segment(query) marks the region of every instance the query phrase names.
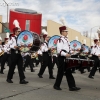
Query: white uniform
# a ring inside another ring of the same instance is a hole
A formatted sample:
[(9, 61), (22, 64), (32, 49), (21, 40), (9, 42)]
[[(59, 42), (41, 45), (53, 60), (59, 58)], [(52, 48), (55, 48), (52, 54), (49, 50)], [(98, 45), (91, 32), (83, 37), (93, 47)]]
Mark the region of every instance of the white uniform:
[[(48, 52), (48, 46), (46, 45), (49, 44), (45, 41), (41, 47), (41, 51), (44, 52)], [(46, 43), (47, 43), (48, 44), (46, 44)]]
[[(60, 36), (62, 37), (58, 40), (57, 45), (57, 53), (61, 55), (62, 56), (66, 56), (67, 53), (72, 52), (70, 47), (70, 43), (67, 37), (63, 36)], [(66, 52), (65, 53), (65, 51), (66, 51)]]
[(17, 46), (16, 39), (14, 39), (18, 37), (12, 37), (10, 41), (9, 42), (10, 47), (11, 49), (15, 49), (14, 46)]
[(4, 51), (3, 50), (3, 48), (1, 44), (0, 46), (0, 52)]
[(4, 45), (3, 46), (3, 51), (8, 54), (9, 54), (10, 48), (8, 43)]
[(92, 47), (91, 54), (94, 55), (98, 56), (100, 53), (100, 46), (96, 45)]
[(42, 55), (42, 50), (40, 48), (37, 53), (40, 55)]

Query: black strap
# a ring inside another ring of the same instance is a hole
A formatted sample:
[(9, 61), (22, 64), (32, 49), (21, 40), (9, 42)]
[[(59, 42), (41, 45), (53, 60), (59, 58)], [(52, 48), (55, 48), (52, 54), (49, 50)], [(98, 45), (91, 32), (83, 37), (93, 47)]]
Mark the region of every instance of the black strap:
[(48, 48), (48, 43), (46, 42), (44, 42), (47, 46)]

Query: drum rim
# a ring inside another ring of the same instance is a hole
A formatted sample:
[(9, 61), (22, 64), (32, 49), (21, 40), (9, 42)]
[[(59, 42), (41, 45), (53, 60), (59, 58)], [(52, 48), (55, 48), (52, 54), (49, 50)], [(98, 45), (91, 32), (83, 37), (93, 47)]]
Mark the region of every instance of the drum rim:
[[(74, 40), (70, 42), (70, 48), (71, 46), (71, 42), (76, 41), (80, 43), (80, 46), (83, 44), (79, 41), (75, 40)], [(80, 48), (80, 49), (81, 49), (82, 48)]]
[[(19, 35), (23, 32), (26, 31), (30, 33), (31, 33), (32, 36), (34, 36), (32, 34), (33, 33), (27, 30), (24, 30), (20, 32), (17, 37), (16, 42), (17, 46), (19, 45), (17, 43)], [(27, 50), (29, 51), (23, 52), (24, 53), (29, 52), (31, 50)], [(33, 44), (32, 45), (33, 47)], [(22, 51), (21, 50), (21, 52), (22, 52)]]
[(50, 41), (53, 37), (58, 36), (60, 38), (62, 36), (56, 35), (55, 35), (51, 37), (50, 38), (48, 41), (48, 46), (49, 48), (49, 43)]

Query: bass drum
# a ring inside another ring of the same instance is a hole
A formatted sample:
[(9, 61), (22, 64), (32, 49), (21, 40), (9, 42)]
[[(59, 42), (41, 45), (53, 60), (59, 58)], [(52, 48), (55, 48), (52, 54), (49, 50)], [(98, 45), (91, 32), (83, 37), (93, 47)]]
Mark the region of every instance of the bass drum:
[(61, 36), (55, 35), (53, 36), (49, 39), (48, 46), (50, 49), (51, 47), (51, 53), (53, 54), (57, 54), (57, 42), (60, 37)]
[(20, 51), (23, 52), (30, 52), (28, 51), (36, 52), (39, 48), (40, 44), (40, 40), (39, 35), (33, 32), (31, 32), (26, 30), (21, 32), (20, 32), (17, 38), (17, 46), (18, 46)]
[(61, 37), (57, 35), (52, 36), (49, 40), (48, 45), (49, 48), (56, 48), (58, 39)]
[(72, 50), (81, 50), (81, 45), (82, 45), (79, 41), (75, 40), (74, 40), (70, 42), (70, 46)]

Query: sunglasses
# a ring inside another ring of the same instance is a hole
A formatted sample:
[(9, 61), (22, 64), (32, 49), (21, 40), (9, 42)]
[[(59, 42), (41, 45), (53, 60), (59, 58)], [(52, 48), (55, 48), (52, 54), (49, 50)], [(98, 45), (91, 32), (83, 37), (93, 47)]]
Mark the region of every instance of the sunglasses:
[(69, 32), (67, 31), (61, 31), (64, 32)]
[(20, 32), (22, 31), (18, 31), (16, 32)]

